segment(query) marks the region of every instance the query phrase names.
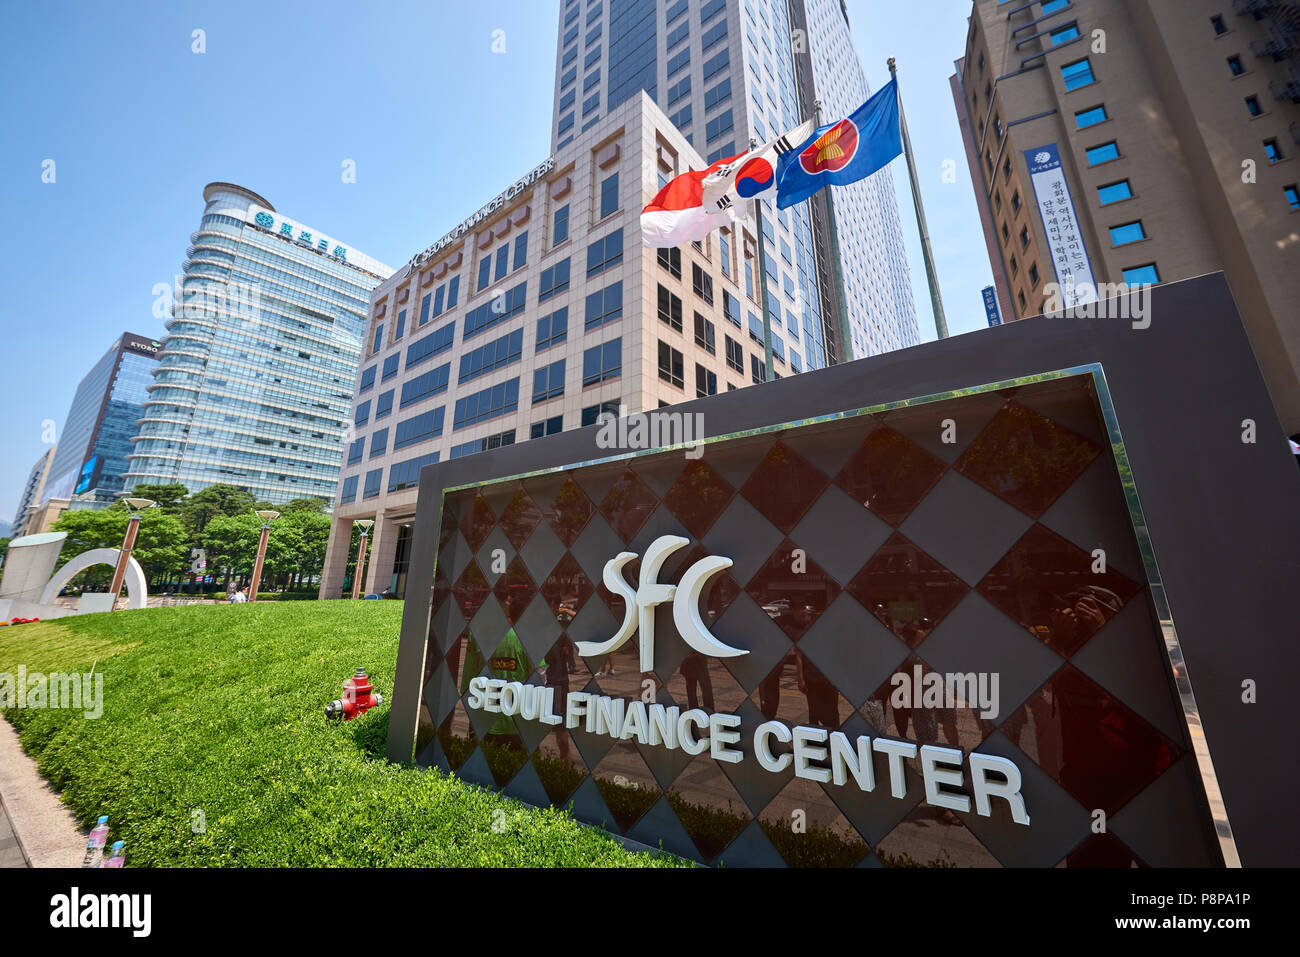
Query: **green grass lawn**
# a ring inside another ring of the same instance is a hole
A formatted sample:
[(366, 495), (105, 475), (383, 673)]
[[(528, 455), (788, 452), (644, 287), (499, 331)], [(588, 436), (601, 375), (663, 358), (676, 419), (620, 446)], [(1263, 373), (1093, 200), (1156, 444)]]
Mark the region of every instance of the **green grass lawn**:
[[(532, 809), (435, 771), (388, 764), (383, 756), (402, 602), (329, 601), (183, 607), (97, 614), (0, 629), (0, 673), (89, 671), (93, 661), (105, 677), (103, 717), (87, 721), (79, 711), (10, 708), (3, 715), (18, 728), (23, 746), (84, 825), (107, 813), (114, 839), (126, 841), (128, 866), (656, 866), (684, 864), (663, 854), (632, 854), (599, 830), (581, 826), (564, 812)], [(365, 667), (386, 703), (351, 722), (327, 722), (322, 711), (356, 667)], [(196, 834), (196, 812), (202, 812), (204, 827)]]

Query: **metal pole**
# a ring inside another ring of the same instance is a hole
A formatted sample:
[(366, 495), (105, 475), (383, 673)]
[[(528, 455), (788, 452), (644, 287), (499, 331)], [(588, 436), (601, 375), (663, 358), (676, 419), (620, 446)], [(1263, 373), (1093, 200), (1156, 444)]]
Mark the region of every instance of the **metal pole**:
[(259, 543), (252, 578), (248, 600), (251, 602), (256, 600), (266, 552), (270, 528), (269, 524), (263, 524), (261, 529)]
[[(838, 292), (841, 347), (840, 362), (853, 361), (851, 330), (848, 318), (846, 293), (843, 278), (843, 272), (839, 249), (835, 213), (833, 207), (833, 190), (826, 189), (821, 192), (824, 197), (828, 214), (828, 223), (833, 269)], [(816, 129), (821, 127), (821, 101), (817, 100), (814, 104)]]
[(122, 588), (126, 571), (137, 536), (140, 519), (140, 514), (132, 514), (129, 519), (123, 542), (115, 568), (109, 591), (114, 604)]
[[(937, 279), (928, 228), (924, 212), (914, 160), (900, 93), (899, 92), (899, 112), (901, 136), (909, 174), (911, 190), (922, 247), (923, 256), (932, 304), (937, 338), (947, 338), (949, 334)], [(892, 79), (896, 80), (897, 74), (896, 60), (891, 57), (888, 61), (888, 66)]]
[(361, 581), (366, 555), (367, 546), (368, 530), (363, 529), (360, 536), (358, 556), (354, 573), (354, 578), (351, 598), (356, 599), (360, 598)]
[[(753, 205), (756, 219), (759, 275), (760, 309), (762, 317), (765, 365), (765, 381), (771, 381), (775, 378), (773, 357), (771, 323), (767, 305), (768, 301), (765, 262), (766, 253), (764, 248), (763, 225), (761, 202), (755, 198)], [(750, 147), (753, 148), (753, 140)]]

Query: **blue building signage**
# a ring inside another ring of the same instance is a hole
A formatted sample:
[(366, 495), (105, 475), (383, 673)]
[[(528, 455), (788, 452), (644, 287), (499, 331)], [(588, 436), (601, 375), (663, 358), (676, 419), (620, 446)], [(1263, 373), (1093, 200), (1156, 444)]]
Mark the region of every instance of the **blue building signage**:
[(1002, 322), (994, 286), (987, 286), (982, 290), (982, 294), (987, 320), (989, 327), (1000, 325)]

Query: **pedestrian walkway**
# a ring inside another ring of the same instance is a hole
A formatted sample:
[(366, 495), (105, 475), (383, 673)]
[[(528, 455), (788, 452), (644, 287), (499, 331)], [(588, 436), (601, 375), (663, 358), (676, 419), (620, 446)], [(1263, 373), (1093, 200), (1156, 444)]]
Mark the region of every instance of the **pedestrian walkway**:
[(4, 806), (0, 802), (0, 868), (23, 868), (29, 866), (12, 826)]

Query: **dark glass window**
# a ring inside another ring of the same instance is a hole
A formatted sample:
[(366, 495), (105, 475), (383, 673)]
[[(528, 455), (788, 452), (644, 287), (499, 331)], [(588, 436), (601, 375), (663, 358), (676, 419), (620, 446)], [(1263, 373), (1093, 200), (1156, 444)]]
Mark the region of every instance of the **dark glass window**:
[(619, 205), (618, 189), (619, 179), (617, 172), (602, 181), (601, 187), (600, 210), (600, 218), (610, 215), (618, 209)]
[(371, 405), (371, 400), (360, 403), (356, 408), (354, 416), (354, 425), (360, 426), (369, 421)]
[(355, 502), (357, 494), (357, 489), (359, 481), (359, 475), (354, 475), (344, 479), (342, 483), (339, 499), (340, 504), (346, 504)]
[(743, 374), (744, 370), (744, 360), (743, 350), (740, 343), (729, 336), (725, 336), (726, 362), (727, 366), (732, 369)]
[(713, 278), (705, 272), (700, 265), (692, 263), (692, 288), (694, 293), (710, 305), (714, 303), (713, 292)]
[(585, 350), (583, 360), (583, 387), (621, 376), (621, 337)]
[(376, 399), (376, 403), (374, 413), (375, 420), (385, 417), (391, 413), (394, 400), (394, 390), (390, 389), (378, 395)]
[(557, 245), (567, 240), (568, 236), (569, 207), (567, 204), (555, 210), (553, 230), (552, 245)]
[(543, 302), (568, 289), (570, 280), (570, 259), (566, 258), (542, 271), (539, 284), (538, 302)]
[(515, 378), (506, 382), (495, 385), (457, 400), (455, 406), (453, 429), (459, 429), (515, 411), (518, 405), (519, 379)]
[(591, 293), (586, 297), (584, 321), (584, 330), (590, 330), (621, 318), (623, 302), (621, 280), (601, 290)]
[(659, 378), (679, 388), (684, 386), (684, 375), (683, 356), (681, 352), (673, 348), (667, 343), (661, 341), (658, 345), (658, 372)]
[(561, 308), (550, 314), (542, 317), (537, 321), (536, 344), (536, 351), (540, 351), (551, 346), (564, 342), (567, 338), (568, 306)]
[(460, 360), (458, 383), (462, 383), (504, 367), (520, 359), (522, 352), (523, 329), (518, 329), (463, 354)]
[(382, 466), (381, 468), (372, 470), (366, 473), (363, 493), (363, 500), (377, 497), (380, 493), (382, 474)]
[(361, 461), (364, 453), (365, 439), (366, 438), (362, 437), (350, 442), (347, 460), (347, 464), (351, 465)]
[(373, 365), (362, 371), (358, 392), (362, 393), (374, 387), (376, 378), (377, 367)]
[(447, 323), (420, 339), (415, 341), (407, 348), (405, 366), (409, 370), (414, 366), (450, 349), (454, 343), (455, 325), (454, 321)]
[(388, 428), (375, 430), (371, 437), (369, 457), (374, 458), (385, 453), (387, 449), (389, 430)]
[(715, 354), (716, 350), (715, 335), (715, 329), (713, 324), (698, 312), (694, 312), (694, 334), (695, 342), (710, 354)]
[(393, 446), (394, 451), (440, 436), (443, 432), (445, 413), (445, 407), (440, 407), (398, 422), (395, 431)]
[(696, 368), (696, 389), (697, 397), (703, 397), (716, 394), (718, 390), (716, 373), (697, 363)]
[(682, 278), (681, 251), (679, 247), (668, 247), (658, 249), (656, 258), (659, 266), (666, 269), (676, 278)]
[(658, 285), (658, 318), (677, 331), (681, 331), (683, 327), (683, 312), (681, 299), (672, 293), (662, 285)]
[(623, 235), (621, 229), (617, 229), (606, 236), (590, 244), (587, 253), (587, 276), (590, 277), (622, 262), (623, 256)]
[(563, 395), (565, 382), (565, 360), (561, 359), (555, 362), (535, 370), (532, 402), (536, 403)]
[(450, 372), (450, 362), (444, 364), (407, 381), (402, 386), (399, 408), (404, 408), (414, 403), (445, 391), (448, 387)]

